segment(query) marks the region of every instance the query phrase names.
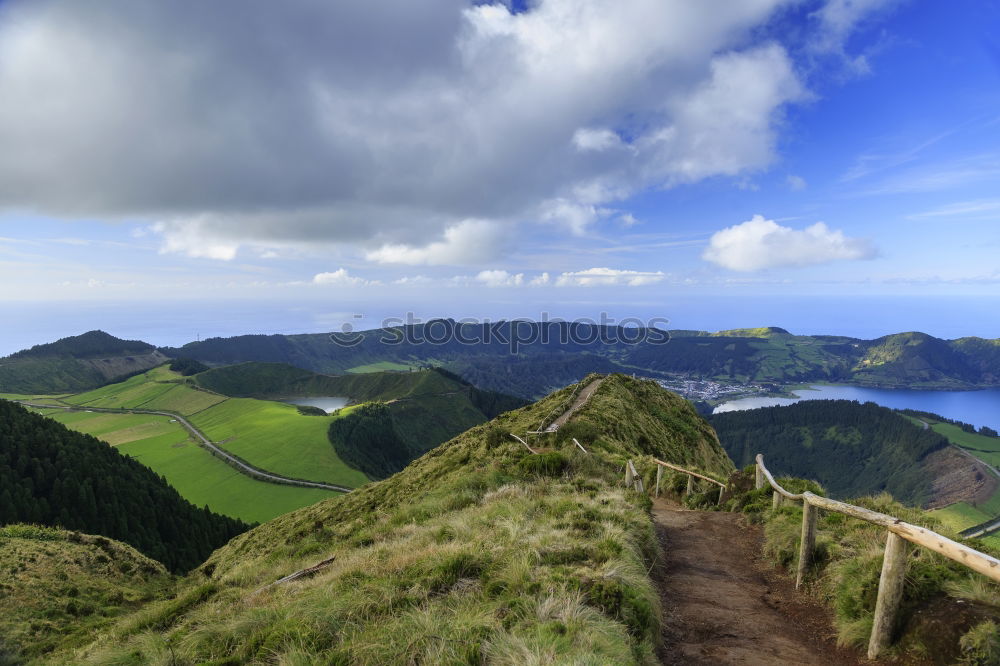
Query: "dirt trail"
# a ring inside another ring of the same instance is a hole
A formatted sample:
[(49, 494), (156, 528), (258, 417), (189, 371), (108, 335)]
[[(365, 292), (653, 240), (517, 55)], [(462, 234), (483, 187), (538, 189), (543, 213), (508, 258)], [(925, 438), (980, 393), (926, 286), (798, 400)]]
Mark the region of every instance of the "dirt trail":
[(549, 425), (549, 429), (556, 429), (566, 423), (570, 417), (586, 403), (604, 380), (603, 377), (593, 381), (581, 390), (574, 402), (569, 408)]
[(759, 527), (743, 525), (739, 514), (685, 510), (667, 500), (656, 500), (653, 512), (666, 559), (657, 566), (665, 615), (661, 659), (667, 665), (725, 664), (774, 665), (810, 665), (837, 666), (878, 663), (865, 660), (859, 653), (837, 647), (829, 613), (821, 606), (795, 591), (791, 579), (762, 558), (762, 533)]

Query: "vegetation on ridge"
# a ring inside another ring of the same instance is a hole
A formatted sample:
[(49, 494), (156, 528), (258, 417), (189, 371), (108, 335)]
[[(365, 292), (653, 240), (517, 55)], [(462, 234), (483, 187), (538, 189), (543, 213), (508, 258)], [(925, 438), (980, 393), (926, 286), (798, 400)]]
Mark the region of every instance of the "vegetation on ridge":
[[(911, 547), (901, 608), (894, 634), (899, 640), (893, 651), (927, 660), (932, 663), (966, 663), (989, 664), (997, 661), (978, 661), (962, 658), (991, 650), (991, 642), (1000, 640), (995, 624), (991, 631), (982, 624), (1000, 619), (1000, 585), (925, 548)], [(819, 511), (815, 557), (807, 579), (807, 590), (832, 608), (840, 643), (864, 648), (870, 636), (886, 538), (885, 528), (829, 511)], [(765, 526), (765, 553), (777, 564), (794, 569), (798, 556), (801, 533), (802, 509), (798, 503), (786, 503), (777, 510), (772, 509), (770, 486), (754, 490), (754, 466), (750, 465), (729, 480), (734, 491), (728, 494), (723, 508), (744, 511)], [(885, 493), (846, 500), (852, 504), (883, 513), (958, 540), (958, 536), (929, 513), (901, 504)], [(807, 490), (824, 496), (824, 489), (813, 482), (779, 477), (778, 483), (795, 494)], [(1000, 550), (980, 540), (970, 540), (967, 545), (994, 556), (1000, 555)], [(993, 652), (991, 660), (1000, 655)]]
[[(181, 583), (176, 600), (157, 602), (103, 634), (72, 659), (89, 663), (156, 662), (401, 664), (406, 663), (651, 663), (659, 633), (660, 601), (648, 571), (658, 549), (645, 497), (621, 487), (620, 469), (629, 456), (647, 470), (651, 454), (721, 476), (733, 469), (713, 434), (687, 402), (649, 383), (612, 375), (571, 420), (590, 454), (554, 437), (539, 443), (552, 450), (536, 457), (507, 433), (524, 433), (554, 411), (567, 407), (574, 386), (472, 429), (421, 457), (392, 478), (275, 519), (233, 540)], [(326, 560), (314, 575), (268, 588), (273, 581)], [(541, 457), (560, 464), (531, 465)]]

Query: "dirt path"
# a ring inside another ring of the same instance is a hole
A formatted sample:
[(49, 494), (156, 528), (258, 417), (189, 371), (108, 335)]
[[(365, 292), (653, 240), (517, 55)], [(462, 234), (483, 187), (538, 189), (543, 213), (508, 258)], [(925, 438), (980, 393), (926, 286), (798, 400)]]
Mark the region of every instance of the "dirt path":
[(684, 510), (667, 500), (656, 500), (653, 511), (666, 559), (656, 568), (665, 612), (661, 661), (668, 665), (720, 664), (841, 666), (879, 663), (866, 661), (859, 653), (837, 647), (828, 611), (795, 590), (790, 578), (762, 559), (762, 533), (759, 527), (742, 525), (739, 514)]
[(586, 403), (604, 380), (603, 377), (593, 381), (583, 388), (572, 405), (549, 425), (549, 429), (556, 429), (565, 424), (572, 415)]

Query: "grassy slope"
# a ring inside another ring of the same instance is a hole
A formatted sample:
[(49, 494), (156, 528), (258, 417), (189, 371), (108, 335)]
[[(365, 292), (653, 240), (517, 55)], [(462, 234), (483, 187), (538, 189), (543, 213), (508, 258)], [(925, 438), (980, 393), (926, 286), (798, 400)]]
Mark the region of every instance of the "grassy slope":
[(356, 403), (374, 400), (389, 400), (431, 394), (438, 394), (466, 390), (464, 386), (434, 371), (426, 370), (414, 372), (374, 372), (352, 375), (321, 375), (280, 363), (256, 363), (252, 362), (212, 369), (197, 375), (194, 380), (202, 387), (224, 395), (246, 397), (291, 396), (333, 396), (349, 398)]
[[(913, 547), (907, 560), (906, 580), (898, 625), (899, 643), (894, 649), (900, 663), (910, 663), (913, 657), (926, 659), (928, 663), (956, 663), (960, 637), (985, 617), (1000, 618), (1000, 586), (956, 563), (926, 549)], [(866, 645), (870, 634), (886, 537), (884, 528), (832, 512), (820, 511), (817, 523), (817, 555), (806, 582), (806, 589), (832, 607), (840, 642), (861, 647)], [(753, 490), (753, 469), (750, 465), (735, 480), (734, 487), (741, 489), (726, 501), (726, 508), (746, 511), (751, 519), (765, 524), (765, 553), (775, 561), (794, 570), (799, 547), (802, 510), (798, 505), (786, 504), (776, 511), (771, 509), (771, 488)], [(907, 522), (923, 526), (957, 540), (957, 532), (934, 512), (926, 512), (900, 504), (884, 493), (877, 496), (848, 499), (849, 503), (893, 516)], [(783, 478), (778, 481), (791, 492), (808, 490), (822, 494), (822, 489), (812, 482)], [(972, 540), (967, 544), (997, 557), (996, 543), (989, 540)], [(971, 661), (966, 663), (997, 663)]]
[[(160, 410), (182, 414), (224, 449), (265, 470), (290, 477), (341, 484), (352, 487), (366, 483), (368, 479), (361, 473), (348, 467), (340, 460), (327, 438), (329, 423), (335, 416), (303, 416), (295, 406), (269, 401), (228, 397), (194, 387), (178, 374), (162, 366), (123, 382), (65, 399), (67, 403), (85, 407), (126, 408)], [(185, 463), (171, 467), (176, 475), (198, 474), (193, 454)], [(297, 503), (292, 494), (282, 493), (284, 498), (273, 510), (279, 511)], [(269, 512), (261, 501), (253, 511), (256, 515), (263, 516)], [(301, 496), (303, 502), (316, 497), (313, 492)], [(197, 482), (198, 488), (207, 488), (208, 484)], [(192, 486), (192, 482), (181, 482), (181, 485)], [(242, 484), (233, 480), (233, 488)]]
[[(180, 598), (209, 598), (188, 605), (156, 632), (128, 622), (73, 658), (103, 664), (130, 656), (133, 661), (154, 663), (171, 659), (159, 635), (168, 635), (180, 660), (193, 663), (229, 658), (235, 662), (391, 664), (420, 663), (652, 663), (660, 613), (659, 597), (647, 572), (658, 548), (644, 498), (621, 489), (618, 472), (628, 456), (648, 475), (654, 474), (647, 453), (723, 476), (732, 468), (712, 432), (688, 403), (649, 383), (613, 375), (571, 422), (592, 453), (577, 453), (571, 443), (558, 454), (532, 455), (505, 433), (527, 431), (570, 396), (571, 388), (473, 429), (433, 450), (390, 479), (273, 520), (233, 540), (184, 582)], [(256, 589), (292, 572), (331, 557), (334, 564), (312, 577), (254, 594)], [(170, 601), (146, 611), (147, 617), (168, 612)]]
[(282, 403), (242, 398), (233, 398), (191, 417), (192, 423), (214, 441), (233, 454), (262, 469), (288, 477), (343, 484), (352, 488), (366, 483), (368, 479), (360, 472), (349, 467), (339, 459), (327, 437), (330, 420), (346, 414), (345, 409), (332, 416), (302, 416), (295, 406)]
[(4, 611), (0, 615), (0, 663), (5, 663), (4, 649), (20, 653), (20, 659), (40, 658), (55, 649), (73, 647), (92, 639), (95, 632), (154, 597), (162, 597), (172, 587), (172, 582), (161, 564), (146, 557), (127, 545), (101, 537), (85, 536), (54, 529), (12, 525), (0, 529), (0, 597)]
[(48, 416), (75, 430), (97, 436), (162, 475), (184, 498), (198, 506), (208, 505), (213, 511), (252, 522), (261, 522), (330, 497), (330, 492), (317, 489), (299, 488), (257, 481), (237, 471), (197, 445), (183, 428), (166, 417), (141, 414), (132, 415), (46, 410)]

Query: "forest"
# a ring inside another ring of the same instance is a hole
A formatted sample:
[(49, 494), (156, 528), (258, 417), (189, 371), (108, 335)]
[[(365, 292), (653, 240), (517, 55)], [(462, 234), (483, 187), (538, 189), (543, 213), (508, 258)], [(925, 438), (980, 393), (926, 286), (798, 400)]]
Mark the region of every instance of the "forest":
[(213, 551), (250, 527), (241, 521), (197, 507), (185, 500), (161, 477), (148, 468), (95, 437), (72, 431), (55, 421), (29, 411), (13, 402), (0, 400), (0, 524), (31, 523), (105, 536), (125, 542), (176, 572), (184, 572), (203, 562)]
[(820, 483), (833, 497), (847, 498), (887, 491), (902, 502), (912, 505), (923, 505), (930, 497), (932, 476), (924, 462), (931, 453), (949, 446), (948, 440), (932, 430), (925, 430), (894, 411), (874, 404), (842, 400), (815, 400), (779, 407), (771, 407), (717, 414), (710, 418), (724, 448), (739, 467), (752, 463), (757, 452), (764, 454), (769, 469), (776, 474), (812, 479)]

